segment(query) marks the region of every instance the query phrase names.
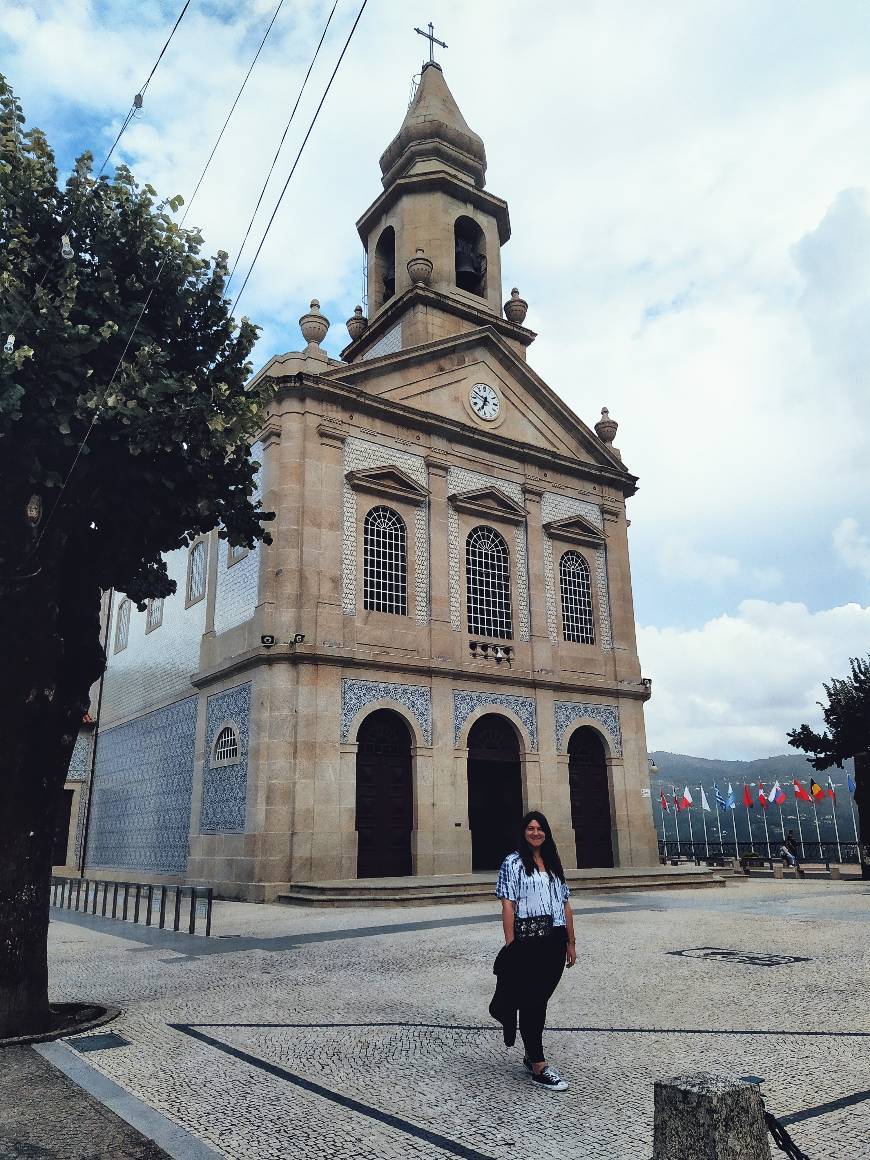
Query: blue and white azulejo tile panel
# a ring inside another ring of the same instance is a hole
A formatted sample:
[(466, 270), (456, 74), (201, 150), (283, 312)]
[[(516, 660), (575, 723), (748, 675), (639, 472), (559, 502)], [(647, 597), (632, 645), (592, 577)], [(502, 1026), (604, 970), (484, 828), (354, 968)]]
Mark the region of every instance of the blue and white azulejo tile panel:
[(425, 746), (432, 745), (431, 701), (431, 689), (427, 686), (378, 682), (345, 678), (342, 682), (341, 741), (348, 742), (350, 726), (359, 713), (369, 705), (383, 700), (396, 702), (408, 710), (416, 718)]
[[(206, 740), (200, 828), (201, 833), (237, 833), (245, 831), (250, 718), (251, 694), (251, 681), (207, 697)], [(238, 733), (238, 761), (228, 765), (212, 766), (214, 746), (218, 731), (225, 725), (232, 725)]]
[(85, 780), (88, 775), (91, 756), (92, 730), (81, 732), (77, 736), (66, 776), (66, 781), (78, 781)]
[(555, 701), (555, 726), (557, 751), (564, 751), (569, 729), (577, 721), (584, 718), (590, 719), (598, 723), (610, 739), (614, 755), (622, 756), (621, 732), (618, 707), (614, 705)]
[(112, 867), (138, 871), (185, 874), (187, 864), (192, 782), (198, 697), (195, 695), (100, 733), (94, 778), (87, 864), (92, 867)]
[(470, 716), (480, 708), (490, 706), (495, 710), (501, 707), (514, 713), (524, 725), (530, 740), (532, 753), (538, 751), (538, 743), (536, 705), (534, 698), (521, 697), (508, 694), (457, 690), (453, 690), (454, 710), (454, 745), (458, 746), (463, 727)]

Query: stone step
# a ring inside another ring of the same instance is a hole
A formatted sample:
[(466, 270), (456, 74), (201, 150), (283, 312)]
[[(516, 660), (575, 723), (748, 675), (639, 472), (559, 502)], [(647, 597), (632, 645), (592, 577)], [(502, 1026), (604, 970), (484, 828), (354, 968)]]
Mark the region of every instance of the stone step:
[[(289, 883), (277, 894), (277, 901), (290, 905), (332, 907), (382, 907), (470, 903), (494, 900), (494, 874), (419, 876), (404, 878), (338, 880), (316, 883)], [(678, 868), (620, 869), (565, 872), (571, 892), (712, 887), (726, 886), (724, 877), (704, 867), (691, 866)]]

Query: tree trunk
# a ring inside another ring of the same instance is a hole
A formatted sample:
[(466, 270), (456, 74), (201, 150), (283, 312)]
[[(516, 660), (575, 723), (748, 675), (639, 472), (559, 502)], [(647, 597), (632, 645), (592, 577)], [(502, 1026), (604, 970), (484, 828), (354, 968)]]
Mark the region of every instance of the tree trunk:
[(99, 591), (89, 574), (88, 562), (60, 538), (51, 543), (46, 536), (35, 576), (5, 584), (0, 595), (0, 628), (4, 669), (15, 677), (0, 700), (0, 912), (0, 1038), (39, 1033), (49, 1026), (47, 943), (54, 820), (76, 736), (88, 704), (90, 687), (106, 663), (100, 643)]

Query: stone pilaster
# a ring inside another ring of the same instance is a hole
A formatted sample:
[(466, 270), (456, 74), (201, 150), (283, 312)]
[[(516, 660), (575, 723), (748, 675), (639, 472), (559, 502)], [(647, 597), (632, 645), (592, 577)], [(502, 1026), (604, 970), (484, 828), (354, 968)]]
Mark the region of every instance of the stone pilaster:
[(531, 667), (533, 672), (550, 674), (553, 664), (553, 647), (548, 635), (544, 557), (544, 533), (542, 523), (541, 502), (545, 489), (534, 484), (526, 483), (523, 488), (527, 511), (527, 531), (531, 643)]

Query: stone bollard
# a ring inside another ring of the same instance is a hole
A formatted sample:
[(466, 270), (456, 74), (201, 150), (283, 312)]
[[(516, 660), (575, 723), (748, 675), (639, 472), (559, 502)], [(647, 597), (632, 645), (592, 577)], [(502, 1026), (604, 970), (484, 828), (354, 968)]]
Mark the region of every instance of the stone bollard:
[(702, 1071), (655, 1082), (654, 1091), (654, 1160), (772, 1160), (759, 1085)]
[(784, 879), (784, 869), (781, 863), (776, 865), (776, 862), (773, 866), (773, 875), (774, 879)]
[(832, 865), (830, 868), (830, 880), (841, 880), (842, 878), (841, 867), (838, 865)]

